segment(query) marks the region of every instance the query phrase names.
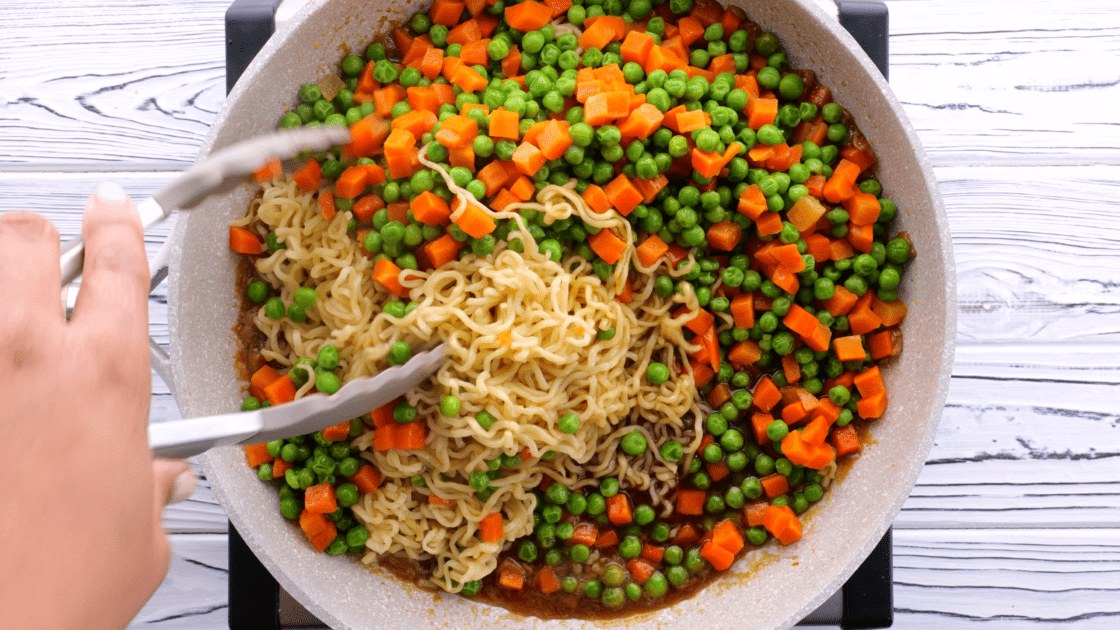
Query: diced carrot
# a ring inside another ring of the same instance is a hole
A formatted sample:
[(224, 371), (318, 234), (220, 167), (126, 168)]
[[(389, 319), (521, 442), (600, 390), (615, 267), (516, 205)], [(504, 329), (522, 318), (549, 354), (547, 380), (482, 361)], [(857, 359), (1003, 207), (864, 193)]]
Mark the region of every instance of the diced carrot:
[(473, 41), (477, 41), (483, 37), (482, 30), (478, 18), (475, 18), (461, 23), (450, 30), (446, 38), (447, 45), (456, 44), (464, 45)]
[(713, 409), (717, 409), (722, 405), (731, 399), (731, 391), (730, 386), (726, 383), (718, 383), (708, 394), (707, 399), (709, 404)]
[(734, 563), (734, 554), (730, 552), (711, 541), (707, 541), (701, 548), (699, 555), (710, 563), (714, 569), (721, 571), (728, 569)]
[(501, 512), (493, 512), (482, 518), (479, 525), (480, 529), (479, 537), (482, 542), (487, 543), (500, 541), (504, 534), (504, 524)]
[(352, 210), (355, 219), (361, 222), (366, 222), (370, 221), (376, 212), (385, 206), (384, 201), (379, 197), (375, 195), (366, 195), (354, 203)]
[(377, 90), (373, 92), (373, 101), (375, 108), (375, 114), (383, 119), (388, 119), (391, 115), (393, 105), (404, 100), (406, 95), (404, 88), (398, 84), (394, 83)]
[(755, 406), (765, 412), (769, 412), (781, 399), (781, 395), (780, 391), (769, 376), (763, 376), (757, 384), (753, 393)]
[(333, 486), (329, 483), (320, 483), (306, 489), (304, 495), (304, 505), (306, 510), (313, 514), (327, 514), (336, 511), (338, 507)]
[(347, 478), (348, 481), (355, 484), (361, 493), (367, 494), (376, 492), (380, 484), (382, 477), (379, 471), (370, 464), (363, 464), (353, 476)]
[(545, 566), (536, 572), (537, 583), (539, 588), (542, 593), (547, 594), (553, 593), (561, 589), (561, 584), (551, 566)]
[(566, 14), (573, 4), (572, 0), (544, 0), (544, 4), (550, 7), (552, 11), (552, 18), (554, 19), (562, 15)]
[(591, 48), (597, 48), (601, 49), (613, 41), (621, 40), (626, 32), (626, 23), (622, 17), (605, 15), (598, 18), (589, 26), (585, 23), (584, 31), (578, 40), (578, 45), (585, 50)]
[(268, 385), (264, 387), (265, 396), (271, 405), (274, 406), (295, 400), (296, 389), (290, 378), (284, 378), (278, 378)]
[[(806, 443), (816, 446), (823, 444), (828, 434), (831, 424), (824, 416), (816, 416), (809, 422), (801, 433), (802, 437)], [(783, 446), (783, 455), (784, 453), (784, 444)]]
[(627, 245), (623, 240), (618, 237), (609, 229), (604, 229), (597, 233), (588, 237), (587, 241), (593, 251), (608, 264), (613, 264), (620, 259)]
[(884, 390), (873, 395), (862, 397), (857, 403), (857, 411), (861, 418), (872, 419), (881, 417), (885, 411), (888, 403), (886, 391)]
[(709, 365), (694, 361), (689, 363), (693, 376), (694, 384), (697, 389), (702, 388), (714, 378), (715, 373)]
[(838, 338), (833, 340), (833, 345), (837, 358), (841, 361), (846, 361), (861, 360), (865, 358), (865, 353), (860, 335), (854, 335)]
[(458, 252), (466, 245), (456, 240), (449, 234), (444, 234), (439, 238), (424, 245), (423, 250), (434, 268), (438, 268), (458, 258)]
[(299, 520), (301, 529), (312, 543), (317, 551), (322, 552), (327, 548), (337, 535), (337, 530), (335, 524), (327, 520), (323, 514), (316, 514), (305, 509), (301, 512)]
[(752, 98), (748, 101), (747, 110), (747, 114), (748, 118), (747, 123), (750, 128), (756, 130), (760, 129), (763, 125), (773, 123), (777, 115), (778, 109), (778, 99), (774, 98)]
[(397, 425), (394, 430), (394, 434), (395, 448), (403, 450), (414, 450), (423, 448), (427, 435), (426, 425), (421, 422), (408, 422), (410, 423)]
[(738, 211), (748, 217), (756, 221), (768, 212), (768, 206), (766, 198), (757, 184), (752, 184), (744, 190), (738, 202)]
[(748, 329), (753, 328), (755, 321), (754, 312), (753, 295), (750, 291), (735, 296), (731, 299), (730, 310), (734, 320), (734, 324), (736, 328)]
[(598, 535), (593, 545), (596, 548), (609, 548), (617, 545), (620, 539), (617, 531), (610, 529), (602, 532)]
[(629, 561), (627, 565), (630, 575), (638, 584), (645, 584), (654, 573), (656, 569), (655, 565), (647, 559), (639, 557)]
[(586, 521), (582, 521), (574, 527), (572, 536), (566, 541), (568, 545), (583, 544), (590, 546), (595, 544), (599, 534), (598, 527), (594, 524)]
[(748, 527), (754, 527), (762, 525), (764, 516), (768, 503), (760, 501), (743, 506), (743, 518)]
[(832, 431), (829, 442), (835, 450), (838, 458), (857, 453), (860, 451), (860, 443), (854, 426), (850, 424), (843, 427), (839, 427)]
[(732, 251), (739, 243), (742, 237), (742, 230), (739, 225), (729, 220), (724, 220), (712, 225), (707, 232), (707, 236), (710, 246), (715, 249), (723, 251)]
[(873, 195), (862, 192), (857, 192), (842, 203), (849, 214), (851, 223), (855, 225), (865, 226), (874, 224), (878, 218), (881, 211), (881, 207), (878, 198)]
[(273, 467), (272, 479), (281, 479), (285, 477), (286, 471), (294, 467), (294, 465), (280, 458), (276, 458), (272, 463)]
[(712, 543), (728, 551), (733, 555), (741, 551), (745, 544), (742, 534), (734, 522), (728, 519), (720, 522), (712, 529)]
[(680, 488), (678, 491), (675, 507), (677, 513), (683, 515), (702, 515), (707, 497), (705, 491)]
[(889, 302), (882, 302), (876, 297), (871, 300), (871, 311), (880, 319), (882, 326), (894, 326), (900, 323), (905, 317), (908, 309), (904, 303), (900, 300), (896, 300)]
[(487, 49), (490, 39), (481, 39), (470, 43), (463, 45), (459, 56), (463, 63), (470, 66), (479, 65), (488, 66), (490, 61)]
[(348, 438), (350, 429), (350, 421), (344, 421), (338, 424), (328, 427), (322, 430), (322, 436), (325, 441), (332, 442), (340, 441)]
[(841, 158), (848, 160), (859, 167), (861, 172), (865, 171), (876, 163), (876, 158), (869, 148), (863, 149), (856, 147), (853, 141), (838, 152)]
[(649, 561), (655, 565), (659, 563), (663, 560), (665, 552), (665, 547), (648, 543), (644, 543), (641, 555), (641, 557)]
[(319, 164), (316, 160), (312, 159), (293, 174), (293, 178), (303, 192), (310, 193), (318, 190), (321, 183), (321, 168)]
[(489, 213), (473, 205), (468, 205), (454, 221), (462, 230), (473, 238), (479, 238), (493, 232), (496, 228), (496, 223)]
[(455, 501), (441, 497), (433, 493), (428, 496), (428, 501), (430, 505), (445, 507), (454, 505)]
[(672, 540), (673, 545), (687, 546), (699, 540), (700, 536), (695, 526), (691, 524), (687, 523), (680, 527)]
[(237, 226), (229, 226), (229, 245), (232, 250), (238, 253), (248, 255), (259, 255), (262, 251), (262, 244), (258, 236), (251, 231), (245, 228)]
[(282, 376), (273, 368), (266, 364), (260, 367), (252, 376), (250, 380), (250, 394), (259, 399), (265, 399), (265, 387)]
[(520, 137), (518, 129), (519, 117), (516, 112), (506, 110), (503, 108), (499, 108), (490, 114), (489, 123), (489, 135), (493, 138), (516, 140)]
[(655, 43), (653, 37), (647, 33), (636, 30), (632, 30), (626, 36), (621, 47), (620, 53), (624, 63), (629, 62), (635, 62), (643, 66), (649, 53)]
[(730, 469), (724, 461), (720, 461), (713, 464), (709, 463), (705, 465), (707, 473), (713, 482), (717, 482), (728, 476), (730, 473)]
[(450, 28), (457, 25), (465, 8), (465, 4), (456, 0), (434, 0), (428, 14), (433, 24), (438, 24)]
[(525, 32), (539, 29), (552, 20), (552, 8), (544, 4), (530, 0), (525, 0), (516, 4), (507, 6), (504, 13), (507, 24), (512, 28)]
[(462, 115), (453, 115), (441, 121), (439, 131), (435, 133), (435, 138), (446, 147), (453, 149), (470, 145), (478, 134), (477, 122), (472, 118)]
[(832, 175), (827, 181), (823, 189), (825, 199), (831, 203), (839, 203), (855, 195), (858, 190), (855, 186), (856, 179), (861, 171), (856, 164), (842, 158), (833, 171)]
[(849, 230), (846, 238), (851, 245), (857, 250), (864, 253), (870, 252), (874, 241), (873, 226), (869, 225), (862, 226), (849, 223)]
[(479, 91), (487, 86), (487, 81), (478, 72), (464, 64), (459, 66), (455, 71), (452, 83), (461, 87), (464, 91), (469, 92)]
[(546, 159), (550, 160), (559, 159), (572, 144), (573, 140), (567, 129), (567, 125), (563, 125), (558, 122), (553, 120), (546, 123), (544, 128), (537, 139), (537, 145)]
[(265, 463), (272, 462), (275, 458), (268, 453), (267, 447), (267, 443), (259, 443), (261, 444), (247, 445), (243, 447), (250, 467), (255, 468)]
[(534, 176), (547, 161), (547, 159), (539, 148), (528, 142), (522, 142), (513, 153), (512, 159), (521, 173), (530, 177)]
[(408, 222), (409, 203), (405, 201), (398, 201), (388, 204), (386, 207), (388, 219), (390, 221), (397, 221), (403, 223)]
[(789, 506), (778, 507), (771, 505), (766, 508), (762, 524), (774, 537), (784, 544), (788, 545), (801, 538), (802, 534), (800, 523), (797, 517)]
[(608, 517), (611, 523), (618, 526), (629, 524), (633, 520), (630, 501), (626, 494), (620, 493), (606, 499), (606, 504)]
[(653, 265), (668, 251), (669, 247), (657, 234), (652, 234), (636, 248), (636, 255), (641, 265), (648, 267)]
[(415, 220), (428, 225), (435, 226), (441, 224), (450, 217), (451, 213), (449, 206), (442, 198), (429, 191), (424, 191), (417, 196), (409, 203)]
[(902, 333), (900, 329), (896, 328), (891, 328), (874, 334), (868, 337), (868, 349), (873, 360), (879, 360), (891, 356), (896, 356), (901, 353), (902, 347)]
[(774, 212), (766, 212), (759, 217), (755, 219), (757, 229), (760, 236), (765, 236), (777, 234), (781, 231), (783, 224), (780, 213)]
[(871, 301), (875, 296), (873, 293), (869, 292), (858, 300), (853, 308), (848, 315), (851, 333), (855, 335), (862, 335), (874, 331), (883, 323), (879, 317), (871, 308)]
[(254, 172), (254, 177), (256, 181), (262, 183), (270, 181), (282, 174), (282, 165), (280, 160), (276, 158), (272, 158), (263, 166), (258, 170)]
[(506, 571), (504, 570), (499, 572), (499, 577), (498, 582), (500, 586), (514, 590), (521, 590), (523, 587), (525, 578), (524, 573), (513, 571)]
[(594, 212), (601, 214), (605, 213), (610, 210), (611, 206), (610, 201), (602, 188), (594, 184), (590, 184), (581, 195), (583, 199)]
[(868, 397), (877, 394), (886, 390), (878, 365), (872, 367), (858, 374), (853, 378), (853, 382), (862, 397)]
[(753, 340), (747, 339), (735, 345), (727, 355), (728, 360), (735, 366), (742, 368), (754, 364), (761, 358), (762, 352), (757, 342)]
[(400, 297), (408, 297), (409, 291), (400, 284), (399, 277), (401, 270), (396, 264), (386, 258), (381, 258), (376, 262), (372, 275), (374, 280), (391, 293)]
[(679, 31), (679, 35), (684, 45), (689, 46), (704, 35), (705, 28), (696, 17), (686, 16), (679, 19), (677, 24)]
[(787, 478), (783, 475), (779, 473), (774, 473), (759, 480), (768, 498), (773, 499), (789, 492), (790, 487)]

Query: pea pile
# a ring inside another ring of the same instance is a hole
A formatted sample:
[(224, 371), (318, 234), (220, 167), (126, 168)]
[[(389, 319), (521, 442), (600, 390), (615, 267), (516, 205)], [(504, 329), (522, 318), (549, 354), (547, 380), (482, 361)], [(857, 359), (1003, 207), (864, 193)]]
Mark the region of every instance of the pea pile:
[[(700, 308), (686, 325), (694, 352), (681, 354), (676, 365), (651, 363), (643, 375), (654, 386), (690, 376), (709, 411), (696, 453), (674, 439), (654, 445), (637, 429), (621, 438), (621, 456), (641, 457), (650, 449), (683, 470), (669, 510), (645, 503), (613, 477), (573, 489), (546, 479), (538, 492), (532, 534), (508, 544), (497, 572), (461, 591), (539, 616), (578, 616), (654, 607), (687, 595), (744, 553), (774, 538), (787, 545), (802, 537), (798, 516), (822, 498), (836, 461), (860, 452), (858, 426), (882, 416), (888, 402), (878, 363), (902, 352), (900, 323), (907, 312), (898, 295), (905, 266), (915, 254), (908, 235), (889, 232), (898, 210), (873, 174), (876, 159), (866, 139), (811, 71), (792, 69), (779, 41), (734, 7), (725, 9), (714, 0), (563, 0), (508, 2), (436, 0), (430, 10), (341, 62), (341, 75), (299, 88), (299, 105), (281, 117), (279, 127), (348, 125), (355, 143), (313, 156), (295, 178), (305, 192), (314, 193), (326, 220), (344, 212), (350, 234), (375, 261), (374, 288), (407, 299), (397, 280), (400, 270), (436, 268), (468, 253), (486, 256), (500, 243), (524, 252), (515, 222), (454, 214), (456, 187), (496, 210), (528, 200), (547, 185), (573, 185), (592, 211), (621, 213), (635, 230), (629, 244), (575, 217), (549, 222), (536, 210), (519, 210), (536, 244), (555, 261), (578, 255), (606, 282), (618, 263), (617, 247), (631, 247), (647, 269), (667, 259), (676, 276), (657, 266), (653, 291), (662, 298), (693, 292)], [(347, 510), (363, 492), (377, 489), (349, 440), (380, 421), (368, 415), (341, 429), (266, 445), (257, 465), (261, 479), (281, 478), (281, 512), (302, 524), (315, 546), (339, 554), (360, 549), (368, 535)], [(328, 346), (317, 357), (302, 360), (266, 394), (269, 401), (284, 401), (283, 388), (302, 386), (313, 374), (317, 392), (337, 391), (338, 349)], [(301, 322), (315, 305), (315, 290), (302, 287), (286, 305), (260, 279), (248, 285), (246, 296), (272, 319)], [(524, 462), (520, 454), (506, 454), (462, 475), (484, 502), (492, 482)], [(303, 523), (309, 505), (324, 511), (316, 483), (331, 486), (338, 508), (323, 515), (334, 527)], [(384, 415), (389, 423), (423, 425), (414, 408), (403, 402)], [(382, 310), (401, 318), (417, 305), (389, 297)], [(442, 416), (459, 416), (461, 402), (449, 391), (439, 405)], [(406, 362), (413, 350), (401, 341), (390, 350), (389, 364)], [(579, 431), (579, 415), (567, 414), (556, 423), (563, 434)], [(420, 155), (447, 171), (454, 186), (419, 162)], [(272, 254), (286, 245), (271, 233), (260, 254)], [(498, 420), (484, 411), (475, 418), (485, 430)], [(383, 448), (422, 448), (421, 442), (389, 442)], [(269, 404), (250, 396), (243, 409)]]

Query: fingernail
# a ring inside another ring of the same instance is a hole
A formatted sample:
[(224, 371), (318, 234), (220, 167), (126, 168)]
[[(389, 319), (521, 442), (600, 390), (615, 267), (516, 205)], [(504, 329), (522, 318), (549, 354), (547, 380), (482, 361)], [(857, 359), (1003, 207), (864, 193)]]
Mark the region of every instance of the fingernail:
[(126, 193), (121, 187), (114, 183), (110, 182), (106, 182), (100, 186), (96, 192), (96, 196), (102, 201), (111, 203), (127, 201), (128, 197)]
[(189, 468), (176, 477), (174, 483), (170, 499), (168, 504), (173, 504), (185, 501), (192, 496), (196, 488), (196, 480), (194, 475)]

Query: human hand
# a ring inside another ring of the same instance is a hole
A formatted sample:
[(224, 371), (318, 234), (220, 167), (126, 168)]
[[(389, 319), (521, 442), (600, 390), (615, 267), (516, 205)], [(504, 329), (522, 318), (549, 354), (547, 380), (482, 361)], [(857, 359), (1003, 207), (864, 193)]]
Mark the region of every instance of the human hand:
[(83, 284), (69, 323), (60, 307), (59, 233), (39, 215), (13, 212), (0, 215), (0, 375), (0, 478), (5, 481), (5, 497), (0, 503), (0, 565), (6, 572), (0, 580), (0, 628), (122, 628), (133, 618), (164, 578), (170, 562), (169, 545), (161, 524), (161, 509), (172, 500), (184, 500), (193, 490), (193, 478), (185, 462), (153, 461), (148, 445), (147, 428), (150, 393), (150, 365), (147, 344), (148, 267), (143, 244), (143, 230), (134, 204), (118, 186), (107, 184), (88, 200), (83, 221), (83, 237), (86, 247)]

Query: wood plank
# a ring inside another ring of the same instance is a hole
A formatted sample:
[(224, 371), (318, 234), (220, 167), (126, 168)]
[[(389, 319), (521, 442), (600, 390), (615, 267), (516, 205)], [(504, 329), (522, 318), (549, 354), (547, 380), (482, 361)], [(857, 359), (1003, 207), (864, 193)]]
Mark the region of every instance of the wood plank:
[(1073, 5), (1040, 0), (975, 2), (971, 0), (888, 2), (890, 17), (890, 42), (891, 84), (935, 165), (997, 165), (1006, 164), (1119, 163), (1120, 129), (1113, 114), (1120, 102), (1114, 50), (1120, 45), (1120, 17), (1112, 0), (1082, 0)]
[(1120, 361), (1113, 346), (958, 346), (948, 401), (934, 445), (919, 481), (895, 522), (898, 528), (981, 527), (1120, 527), (1120, 440), (1115, 433), (1120, 421), (1114, 401), (1120, 394)]
[(952, 232), (958, 284), (958, 341), (974, 343), (1071, 342), (1120, 342), (1120, 249), (1120, 227), (1107, 200), (1115, 199), (1120, 191), (1120, 169), (1109, 166), (1086, 167), (940, 168), (936, 170)]
[(100, 1), (95, 7), (79, 0), (43, 4), (24, 0), (9, 0), (4, 3), (4, 37), (0, 45), (0, 159), (7, 169), (180, 169), (190, 164), (225, 97), (224, 16), (230, 0), (156, 0), (140, 3), (123, 0)]
[(925, 630), (981, 627), (1003, 629), (1042, 625), (1066, 628), (1115, 628), (1120, 621), (1120, 546), (1113, 530), (998, 530), (969, 529), (965, 530), (896, 530), (894, 537), (894, 627)]

